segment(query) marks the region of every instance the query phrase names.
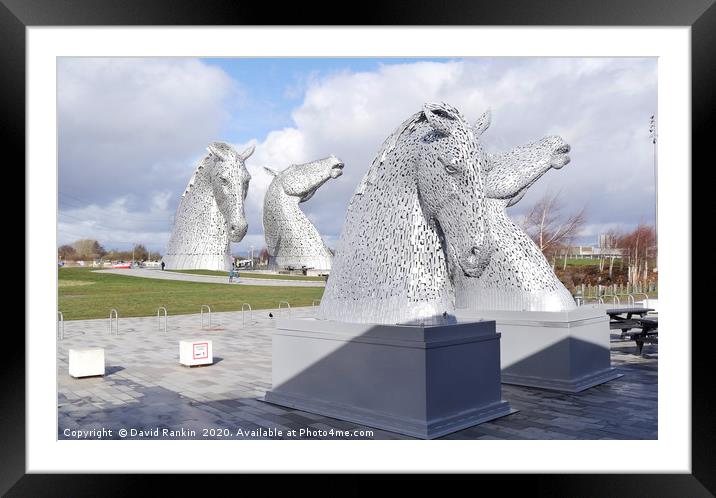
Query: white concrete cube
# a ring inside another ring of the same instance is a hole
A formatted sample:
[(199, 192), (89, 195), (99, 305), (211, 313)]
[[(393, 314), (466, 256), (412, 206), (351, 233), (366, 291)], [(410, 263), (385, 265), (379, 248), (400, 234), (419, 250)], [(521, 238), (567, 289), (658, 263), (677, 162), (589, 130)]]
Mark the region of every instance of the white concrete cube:
[(95, 348), (91, 349), (69, 349), (69, 375), (76, 378), (94, 376), (100, 376), (105, 374), (105, 357), (103, 348)]
[(208, 365), (213, 363), (213, 357), (212, 340), (197, 339), (195, 340), (181, 340), (179, 344), (180, 354), (180, 362), (182, 365), (189, 366)]

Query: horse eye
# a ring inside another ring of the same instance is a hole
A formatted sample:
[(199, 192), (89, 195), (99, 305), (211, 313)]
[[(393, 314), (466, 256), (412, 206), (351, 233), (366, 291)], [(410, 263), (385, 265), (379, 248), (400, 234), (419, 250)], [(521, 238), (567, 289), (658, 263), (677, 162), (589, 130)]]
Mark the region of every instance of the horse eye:
[(443, 118), (451, 120), (455, 120), (455, 119), (452, 115), (442, 110), (438, 109), (436, 110), (432, 110), (431, 112), (436, 115)]
[(220, 177), (220, 181), (225, 185), (229, 185), (230, 183), (229, 179), (224, 177)]
[(457, 167), (456, 167), (452, 164), (445, 161), (442, 157), (438, 157), (438, 161), (443, 165), (448, 174), (454, 174), (458, 172), (459, 171)]

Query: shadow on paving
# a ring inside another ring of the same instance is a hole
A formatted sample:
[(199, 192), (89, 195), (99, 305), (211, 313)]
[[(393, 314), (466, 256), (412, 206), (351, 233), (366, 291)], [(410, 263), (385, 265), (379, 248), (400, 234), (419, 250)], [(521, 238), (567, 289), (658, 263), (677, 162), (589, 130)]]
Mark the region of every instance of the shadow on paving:
[[(337, 420), (289, 409), (279, 409), (253, 398), (224, 399), (213, 401), (197, 401), (162, 387), (147, 387), (125, 379), (111, 379), (115, 386), (126, 386), (142, 396), (134, 402), (115, 406), (104, 403), (100, 399), (82, 398), (74, 401), (59, 393), (58, 439), (64, 440), (85, 439), (99, 439), (89, 431), (103, 431), (101, 439), (160, 440), (183, 439), (187, 440), (222, 439), (394, 439), (402, 436)], [(330, 431), (372, 431), (371, 436), (331, 436)], [(82, 431), (87, 437), (74, 437), (71, 431)], [(119, 435), (121, 428), (128, 431), (126, 438)], [(289, 430), (295, 430), (298, 435), (294, 437), (288, 435)], [(301, 436), (302, 430), (311, 434)]]
[[(116, 374), (125, 369), (120, 366), (109, 366), (105, 377), (93, 380), (101, 385), (108, 381), (111, 388), (123, 388), (132, 395), (133, 400), (119, 404), (108, 403), (92, 394), (71, 400), (62, 393), (58, 393), (58, 439), (79, 439), (64, 431), (111, 430), (111, 435), (103, 435), (103, 439), (380, 439), (413, 439), (405, 436), (323, 416), (265, 403), (254, 397), (199, 401), (163, 387), (147, 387)], [(658, 439), (657, 403), (658, 360), (648, 358), (659, 350), (656, 345), (645, 345), (642, 356), (636, 355), (633, 341), (611, 344), (612, 365), (625, 376), (575, 394), (502, 384), (502, 397), (520, 412), (444, 436), (440, 439)], [(121, 438), (119, 429), (151, 431)], [(332, 436), (330, 430), (337, 431), (369, 431), (347, 437), (343, 434)], [(87, 434), (86, 439), (98, 439)], [(289, 435), (293, 429), (298, 435)]]

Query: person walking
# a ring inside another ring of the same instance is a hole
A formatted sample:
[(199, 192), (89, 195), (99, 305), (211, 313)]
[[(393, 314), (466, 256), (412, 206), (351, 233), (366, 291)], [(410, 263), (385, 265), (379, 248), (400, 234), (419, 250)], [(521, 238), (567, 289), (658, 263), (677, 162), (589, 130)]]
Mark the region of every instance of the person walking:
[(161, 270), (164, 271), (165, 267), (165, 263), (163, 260), (161, 263)]

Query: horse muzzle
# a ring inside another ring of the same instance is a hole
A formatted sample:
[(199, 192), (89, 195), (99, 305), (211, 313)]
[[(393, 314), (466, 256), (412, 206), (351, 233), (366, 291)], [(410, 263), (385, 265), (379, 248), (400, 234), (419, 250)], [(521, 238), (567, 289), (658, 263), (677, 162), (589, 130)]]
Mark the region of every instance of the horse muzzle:
[(344, 163), (342, 162), (338, 162), (337, 164), (333, 165), (330, 171), (330, 177), (334, 179), (337, 178), (343, 174)]
[(248, 225), (245, 221), (244, 223), (234, 224), (229, 225), (229, 238), (231, 242), (240, 242), (247, 233)]

